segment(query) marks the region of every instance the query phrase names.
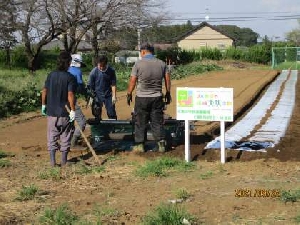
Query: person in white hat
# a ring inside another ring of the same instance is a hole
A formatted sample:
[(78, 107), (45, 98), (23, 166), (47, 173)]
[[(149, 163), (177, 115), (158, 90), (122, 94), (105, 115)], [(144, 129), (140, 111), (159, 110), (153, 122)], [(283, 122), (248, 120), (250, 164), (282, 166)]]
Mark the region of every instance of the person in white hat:
[[(73, 54), (71, 64), (68, 70), (69, 74), (70, 73), (76, 78), (77, 82), (77, 86), (76, 93), (79, 94), (86, 95), (86, 91), (84, 81), (83, 83), (81, 67), (85, 67), (86, 66), (83, 62), (82, 60), (82, 56), (79, 54)], [(86, 119), (79, 105), (76, 102), (75, 109), (75, 119), (80, 127), (80, 128), (83, 132), (85, 129), (86, 123)], [(78, 145), (78, 141), (80, 140), (81, 136), (80, 129), (76, 128), (71, 141), (71, 147), (76, 147), (74, 146)]]

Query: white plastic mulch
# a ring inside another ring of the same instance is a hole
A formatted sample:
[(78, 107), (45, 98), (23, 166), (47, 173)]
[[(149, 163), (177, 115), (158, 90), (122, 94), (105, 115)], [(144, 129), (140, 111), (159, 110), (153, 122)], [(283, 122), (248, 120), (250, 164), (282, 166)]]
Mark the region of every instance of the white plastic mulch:
[[(271, 112), (271, 116), (261, 128), (251, 137), (249, 141), (241, 142), (242, 139), (250, 135), (251, 131), (255, 128), (255, 126), (260, 124), (262, 119), (273, 104), (279, 94), (280, 88), (284, 81), (286, 81), (289, 72), (285, 69), (269, 87), (258, 103), (248, 112), (244, 118), (243, 118), (225, 133), (225, 148), (230, 148), (238, 150), (257, 151), (261, 151), (265, 152), (265, 148), (274, 147), (275, 144), (279, 143), (281, 138), (284, 136), (289, 123), (295, 103), (295, 88), (297, 80), (297, 70), (291, 70), (291, 76), (285, 84), (284, 90), (278, 103), (275, 109)], [(220, 136), (206, 145), (205, 149), (215, 149), (220, 148)]]

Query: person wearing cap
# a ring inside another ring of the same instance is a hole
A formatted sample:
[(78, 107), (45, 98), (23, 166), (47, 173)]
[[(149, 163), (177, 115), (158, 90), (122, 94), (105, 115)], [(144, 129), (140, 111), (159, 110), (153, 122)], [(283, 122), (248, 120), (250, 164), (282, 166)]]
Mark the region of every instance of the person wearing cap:
[[(50, 160), (51, 166), (56, 166), (56, 160), (55, 155), (58, 150), (62, 151), (61, 160), (61, 166), (65, 165), (67, 162), (67, 156), (70, 149), (71, 139), (74, 131), (75, 109), (75, 103), (76, 81), (74, 77), (69, 73), (67, 71), (72, 59), (70, 53), (63, 51), (58, 57), (57, 66), (57, 70), (53, 71), (47, 76), (44, 87), (42, 91), (42, 115), (47, 116), (47, 145), (50, 156)], [(66, 104), (71, 110), (69, 114), (66, 108)]]
[(100, 111), (97, 115), (100, 117), (96, 119), (101, 119), (102, 113), (102, 108), (104, 103), (106, 109), (107, 115), (109, 119), (117, 119), (117, 116), (115, 108), (116, 98), (116, 84), (117, 84), (115, 71), (112, 67), (108, 65), (108, 58), (104, 55), (102, 55), (97, 58), (97, 65), (90, 73), (89, 77), (88, 88), (92, 90), (96, 95), (98, 107)]
[[(73, 54), (71, 64), (68, 70), (68, 72), (72, 74), (76, 79), (77, 83), (76, 94), (86, 95), (86, 92), (85, 85), (82, 78), (82, 74), (81, 67), (85, 67), (86, 66), (83, 62), (82, 60), (82, 56), (79, 54)], [(86, 125), (86, 119), (80, 107), (76, 101), (75, 108), (75, 119), (79, 126), (80, 127), (76, 127), (71, 142), (71, 147), (75, 147), (78, 143), (81, 137), (81, 134), (80, 129), (84, 132)]]
[[(138, 152), (145, 152), (144, 146), (146, 134), (146, 128), (149, 121), (153, 136), (157, 144), (159, 152), (166, 152), (166, 144), (163, 123), (163, 116), (164, 100), (166, 104), (170, 104), (171, 100), (170, 89), (171, 91), (171, 83), (170, 74), (165, 63), (154, 56), (154, 47), (149, 43), (143, 43), (140, 50), (142, 59), (136, 62), (132, 69), (127, 91), (127, 102), (129, 106), (132, 99), (132, 93), (137, 83), (134, 111), (135, 120), (135, 146), (133, 147), (133, 151)], [(163, 79), (166, 91), (165, 100), (163, 97), (162, 89)]]

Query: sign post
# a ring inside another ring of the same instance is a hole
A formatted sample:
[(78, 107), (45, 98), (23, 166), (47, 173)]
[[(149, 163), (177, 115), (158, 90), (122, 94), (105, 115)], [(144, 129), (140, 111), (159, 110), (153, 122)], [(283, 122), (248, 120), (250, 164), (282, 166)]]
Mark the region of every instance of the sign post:
[(191, 157), (190, 152), (190, 130), (189, 121), (193, 120), (208, 121), (220, 121), (220, 130), (221, 138), (220, 136), (221, 148), (221, 163), (225, 163), (226, 159), (225, 144), (225, 122), (233, 122), (233, 88), (198, 88), (178, 87), (176, 95), (177, 99), (176, 104), (177, 120), (185, 120), (185, 159), (188, 163)]
[(190, 162), (190, 125), (189, 120), (185, 120), (185, 160), (186, 162)]
[(220, 137), (221, 149), (220, 148), (221, 154), (221, 162), (223, 165), (226, 161), (225, 145), (225, 123), (224, 121), (220, 121), (220, 135), (221, 133)]

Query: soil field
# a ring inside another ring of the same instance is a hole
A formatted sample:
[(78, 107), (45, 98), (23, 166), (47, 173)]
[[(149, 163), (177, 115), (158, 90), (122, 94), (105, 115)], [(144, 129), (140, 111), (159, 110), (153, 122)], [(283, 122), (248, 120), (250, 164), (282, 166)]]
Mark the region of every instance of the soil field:
[[(300, 141), (300, 121), (299, 114), (300, 102), (299, 95), (300, 85), (298, 81), (295, 109), (287, 132), (280, 144), (266, 153), (227, 151), (227, 163), (220, 165), (220, 154), (218, 150), (203, 151), (205, 144), (218, 134), (218, 122), (195, 122), (196, 128), (191, 135), (192, 166), (187, 169), (170, 169), (165, 176), (154, 176), (142, 177), (137, 174), (141, 167), (150, 161), (165, 156), (173, 156), (184, 159), (184, 146), (180, 146), (164, 154), (151, 152), (136, 154), (129, 152), (111, 152), (98, 155), (106, 161), (101, 167), (89, 166), (93, 161), (91, 155), (85, 152), (71, 151), (69, 158), (75, 162), (64, 168), (50, 169), (46, 143), (46, 118), (39, 116), (39, 112), (24, 114), (0, 121), (0, 150), (14, 154), (5, 158), (10, 161), (10, 166), (0, 167), (0, 224), (41, 224), (39, 218), (44, 215), (47, 208), (54, 209), (66, 204), (71, 211), (80, 218), (78, 224), (95, 224), (100, 221), (104, 224), (141, 224), (144, 216), (160, 205), (179, 198), (180, 189), (187, 193), (183, 202), (177, 204), (195, 217), (194, 224), (296, 224), (300, 219), (300, 204), (295, 196), (289, 198), (282, 195), (288, 191), (300, 191), (300, 181), (299, 149)], [(173, 103), (169, 106), (166, 113), (175, 118), (175, 87), (234, 87), (234, 111), (237, 122), (261, 96), (266, 88), (278, 76), (278, 71), (244, 69), (232, 69), (219, 72), (212, 72), (178, 81), (173, 81), (172, 88)], [(117, 112), (120, 119), (129, 119), (132, 107), (126, 106), (125, 93), (118, 93)], [(34, 185), (38, 190), (32, 199), (20, 199), (22, 188)], [(90, 118), (90, 111), (84, 108), (84, 113)], [(272, 195), (266, 196), (266, 191), (272, 191)], [(226, 123), (227, 129), (232, 124)]]

